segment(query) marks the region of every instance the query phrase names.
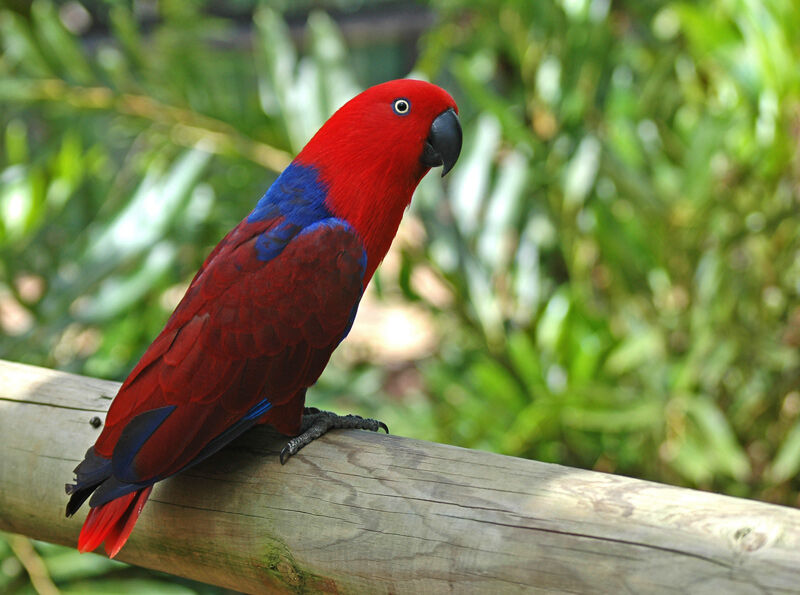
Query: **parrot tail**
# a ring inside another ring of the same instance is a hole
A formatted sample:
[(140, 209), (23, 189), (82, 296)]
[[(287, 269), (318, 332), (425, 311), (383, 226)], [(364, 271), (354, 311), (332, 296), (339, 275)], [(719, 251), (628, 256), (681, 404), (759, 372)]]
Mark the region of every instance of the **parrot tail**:
[(105, 541), (105, 549), (110, 559), (114, 557), (125, 543), (131, 532), (149, 496), (153, 486), (152, 485), (133, 492), (129, 493), (91, 509), (86, 519), (79, 535), (78, 548), (80, 552), (91, 552)]

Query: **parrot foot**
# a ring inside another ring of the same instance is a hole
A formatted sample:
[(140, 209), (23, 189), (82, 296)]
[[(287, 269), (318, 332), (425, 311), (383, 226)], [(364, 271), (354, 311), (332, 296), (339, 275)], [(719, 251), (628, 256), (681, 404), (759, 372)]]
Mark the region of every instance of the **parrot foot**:
[(383, 422), (369, 418), (363, 418), (357, 415), (339, 415), (329, 411), (324, 411), (311, 407), (306, 407), (304, 412), (301, 424), (301, 433), (287, 442), (285, 446), (280, 453), (280, 461), (283, 466), (289, 457), (295, 454), (302, 448), (332, 429), (360, 429), (376, 432), (381, 428), (388, 434), (388, 427)]

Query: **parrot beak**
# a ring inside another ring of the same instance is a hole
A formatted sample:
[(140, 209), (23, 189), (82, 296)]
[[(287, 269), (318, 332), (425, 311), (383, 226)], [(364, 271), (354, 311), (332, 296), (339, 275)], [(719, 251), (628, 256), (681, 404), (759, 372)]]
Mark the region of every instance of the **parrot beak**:
[(426, 166), (431, 167), (443, 165), (442, 177), (452, 169), (460, 154), (462, 143), (462, 132), (458, 116), (453, 109), (449, 108), (436, 117), (431, 125), (421, 158), (421, 162)]

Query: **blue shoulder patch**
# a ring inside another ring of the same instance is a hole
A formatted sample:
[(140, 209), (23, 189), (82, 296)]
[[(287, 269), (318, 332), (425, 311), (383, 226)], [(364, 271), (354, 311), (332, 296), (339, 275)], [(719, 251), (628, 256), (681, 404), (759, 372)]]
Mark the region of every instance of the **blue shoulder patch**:
[(308, 223), (332, 216), (325, 205), (325, 199), (327, 195), (327, 188), (319, 179), (318, 173), (315, 168), (298, 164), (293, 162), (278, 177), (258, 202), (254, 209), (247, 218), (248, 222), (261, 221), (282, 216), (297, 224), (304, 222)]
[(332, 217), (325, 204), (327, 189), (319, 179), (317, 169), (292, 162), (280, 175), (270, 187), (247, 218), (248, 224), (282, 217), (282, 223), (261, 235), (256, 242), (257, 257), (263, 261), (271, 260), (281, 252), (288, 242), (302, 230), (315, 222)]

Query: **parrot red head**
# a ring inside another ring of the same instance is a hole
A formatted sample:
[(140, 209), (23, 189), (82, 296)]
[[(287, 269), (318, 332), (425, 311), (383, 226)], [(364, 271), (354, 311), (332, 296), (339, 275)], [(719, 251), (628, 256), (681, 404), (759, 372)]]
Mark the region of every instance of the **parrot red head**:
[(296, 158), (296, 162), (316, 169), (322, 182), (327, 186), (326, 205), (333, 215), (347, 220), (361, 236), (367, 250), (368, 260), (365, 285), (386, 253), (416, 186), (431, 167), (443, 165), (443, 175), (452, 168), (460, 153), (462, 135), (455, 102), (447, 92), (437, 86), (423, 81), (400, 79), (374, 86), (350, 100), (327, 121)]

